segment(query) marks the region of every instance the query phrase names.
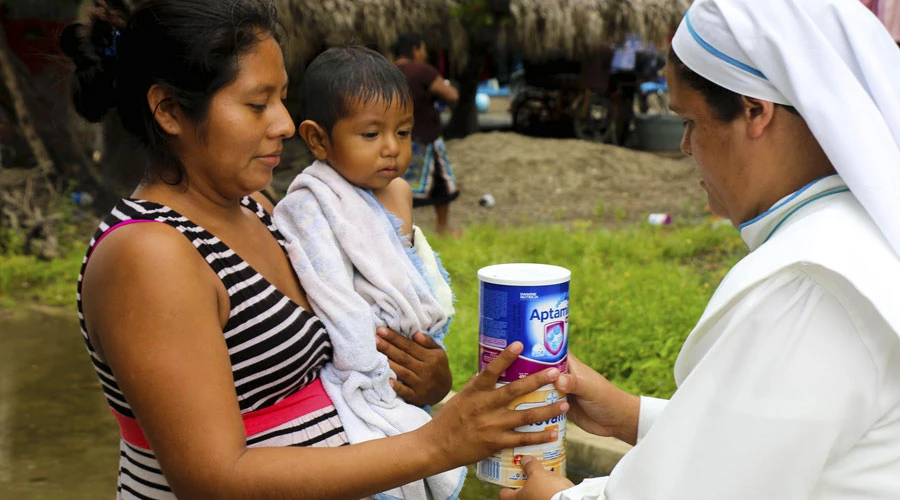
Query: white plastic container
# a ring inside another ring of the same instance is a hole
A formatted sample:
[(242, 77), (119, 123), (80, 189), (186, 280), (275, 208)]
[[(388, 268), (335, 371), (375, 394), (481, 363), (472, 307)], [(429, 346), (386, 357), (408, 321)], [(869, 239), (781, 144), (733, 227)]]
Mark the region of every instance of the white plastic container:
[(648, 215), (647, 221), (649, 225), (656, 226), (667, 225), (671, 224), (672, 220), (671, 215), (664, 213), (652, 213)]

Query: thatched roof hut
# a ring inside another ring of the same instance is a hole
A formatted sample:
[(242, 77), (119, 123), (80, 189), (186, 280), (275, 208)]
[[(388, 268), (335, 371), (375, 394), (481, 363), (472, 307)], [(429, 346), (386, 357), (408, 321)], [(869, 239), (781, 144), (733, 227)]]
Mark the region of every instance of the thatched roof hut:
[(287, 31), (285, 54), (288, 61), (297, 62), (306, 61), (321, 49), (331, 45), (351, 43), (372, 43), (380, 51), (387, 54), (400, 33), (412, 31), (422, 33), (431, 43), (446, 47), (454, 54), (463, 54), (468, 50), (466, 30), (451, 11), (457, 4), (456, 0), (278, 0), (280, 18)]
[[(373, 44), (386, 54), (399, 33), (412, 31), (421, 32), (431, 46), (444, 46), (457, 67), (465, 65), (470, 49), (470, 33), (457, 14), (459, 8), (466, 4), (466, 0), (279, 0), (283, 23), (289, 32), (286, 55), (294, 63), (305, 61), (325, 46), (353, 41)], [(667, 41), (691, 0), (508, 0), (509, 21), (495, 26), (500, 41), (519, 51), (527, 58), (538, 59), (561, 52), (576, 59), (615, 43), (629, 33), (637, 33), (650, 42), (661, 44)], [(490, 4), (506, 3), (492, 0)]]
[(551, 53), (563, 53), (572, 58), (577, 59), (620, 41), (629, 33), (636, 33), (649, 42), (660, 45), (666, 42), (689, 5), (689, 0), (512, 0), (510, 4), (512, 16), (510, 33), (512, 45), (522, 52), (525, 57), (532, 59), (540, 59)]

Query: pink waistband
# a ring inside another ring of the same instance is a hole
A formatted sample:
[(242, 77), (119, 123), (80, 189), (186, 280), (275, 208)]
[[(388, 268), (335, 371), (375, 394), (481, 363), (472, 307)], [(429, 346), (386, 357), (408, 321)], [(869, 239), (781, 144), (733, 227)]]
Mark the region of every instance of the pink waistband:
[[(250, 437), (261, 432), (269, 430), (302, 416), (332, 405), (332, 402), (325, 391), (320, 379), (316, 380), (292, 395), (269, 407), (246, 413), (242, 415), (246, 436)], [(110, 408), (119, 426), (123, 440), (132, 445), (147, 450), (152, 449), (136, 419), (121, 414)]]

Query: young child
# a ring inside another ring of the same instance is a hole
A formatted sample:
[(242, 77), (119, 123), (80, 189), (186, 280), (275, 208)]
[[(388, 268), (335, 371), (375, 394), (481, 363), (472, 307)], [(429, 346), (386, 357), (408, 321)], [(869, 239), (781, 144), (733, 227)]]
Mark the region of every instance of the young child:
[[(412, 223), (412, 198), (410, 186), (401, 178), (410, 161), (413, 106), (405, 75), (379, 53), (359, 46), (328, 49), (311, 62), (304, 75), (301, 94), (302, 120), (298, 131), (317, 160), (296, 177), (274, 212), (276, 225), (287, 240), (286, 251), (315, 312), (326, 327), (334, 349), (334, 359), (321, 372), (322, 383), (334, 403), (351, 444), (410, 431), (424, 424), (431, 417), (421, 408), (403, 402), (390, 387), (392, 374), (386, 357), (377, 351), (372, 331), (382, 324), (409, 338), (419, 330), (441, 342), (453, 313), (452, 298), (445, 272), (421, 232)], [(456, 498), (466, 473), (463, 467), (380, 494), (383, 498), (436, 499)]]

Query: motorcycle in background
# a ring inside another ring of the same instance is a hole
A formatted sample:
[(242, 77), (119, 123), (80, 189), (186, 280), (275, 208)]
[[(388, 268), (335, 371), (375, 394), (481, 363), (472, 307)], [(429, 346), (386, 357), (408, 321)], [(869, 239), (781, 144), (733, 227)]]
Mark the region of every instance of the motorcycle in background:
[(579, 139), (612, 144), (625, 145), (633, 129), (634, 112), (646, 113), (652, 110), (667, 110), (667, 89), (659, 76), (665, 61), (654, 50), (645, 50), (634, 42), (627, 51), (623, 49), (613, 53), (611, 66), (593, 72), (592, 78), (586, 79), (586, 62), (558, 59), (537, 63), (525, 63), (522, 70), (513, 73), (511, 87), (513, 97), (510, 107), (513, 127), (517, 132), (534, 135), (560, 134), (573, 135)]

